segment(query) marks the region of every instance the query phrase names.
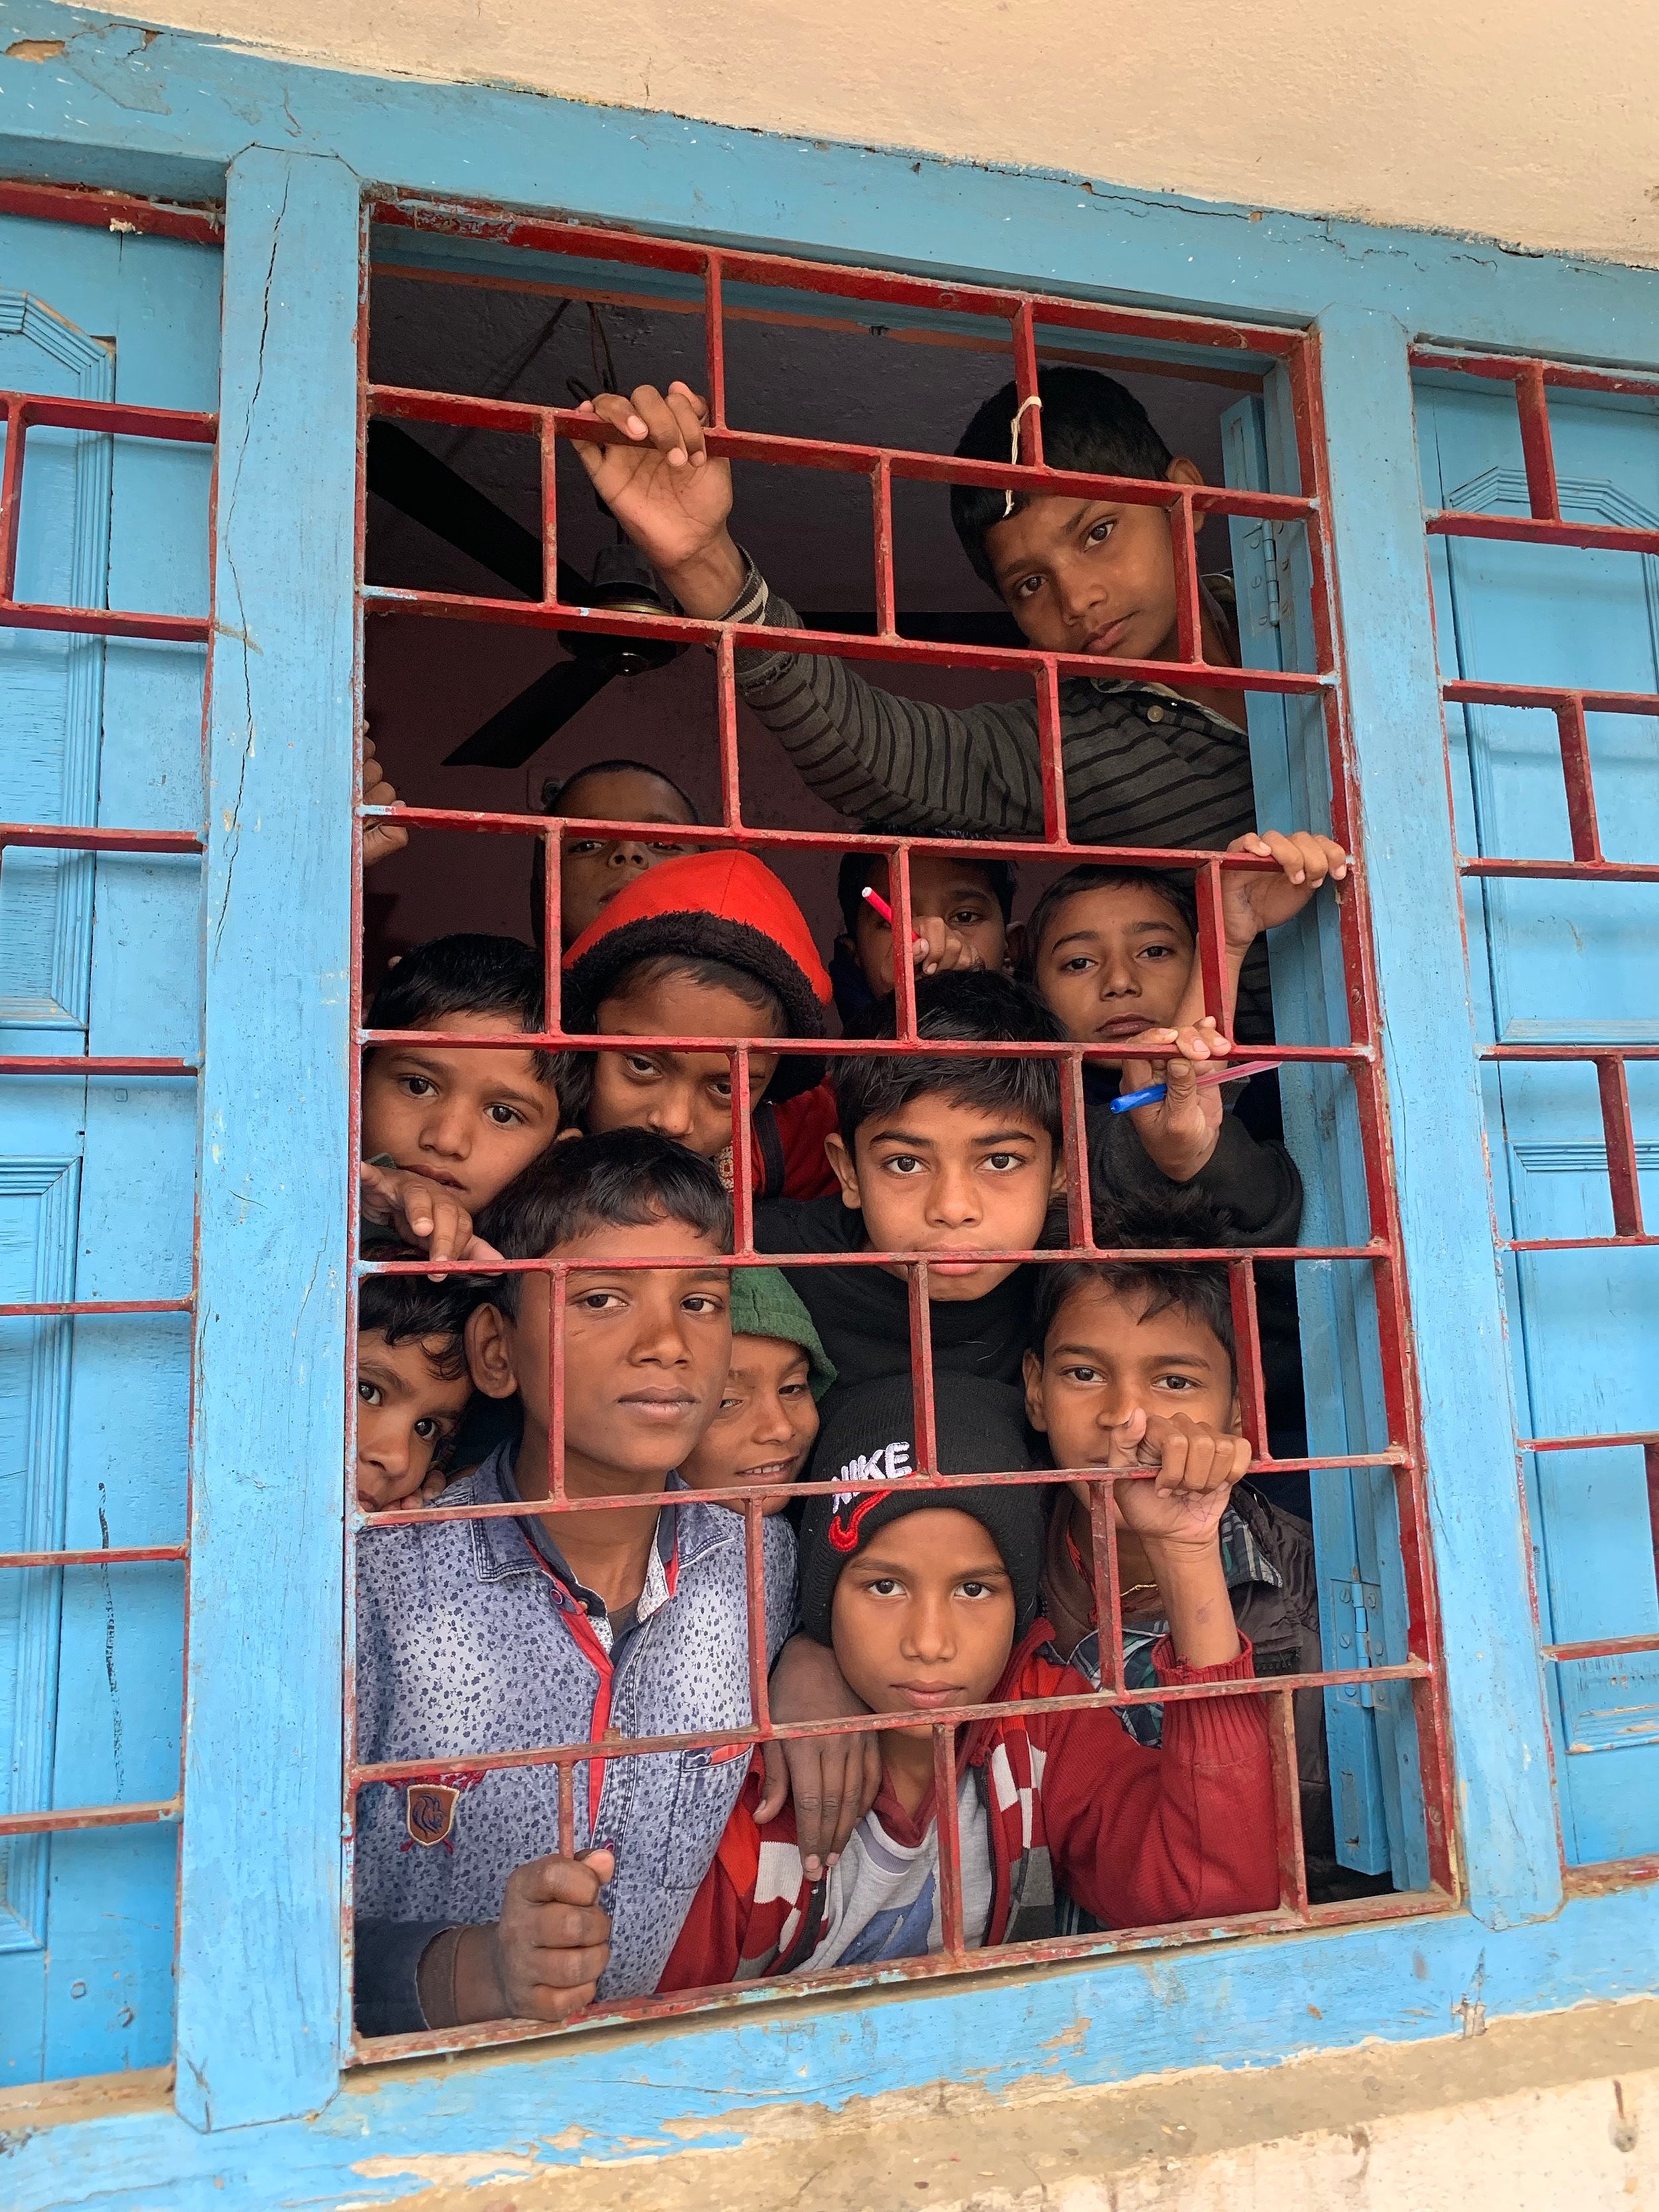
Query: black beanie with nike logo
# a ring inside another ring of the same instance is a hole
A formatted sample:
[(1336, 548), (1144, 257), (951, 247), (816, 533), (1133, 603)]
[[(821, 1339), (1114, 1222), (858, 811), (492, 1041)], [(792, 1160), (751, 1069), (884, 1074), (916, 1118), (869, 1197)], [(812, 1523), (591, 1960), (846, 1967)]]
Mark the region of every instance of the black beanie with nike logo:
[[(878, 1530), (906, 1514), (928, 1510), (957, 1510), (981, 1522), (997, 1547), (1014, 1587), (1017, 1638), (1037, 1613), (1046, 1486), (1030, 1483), (939, 1489), (911, 1480), (918, 1459), (913, 1390), (908, 1376), (882, 1378), (837, 1395), (810, 1463), (810, 1480), (884, 1484), (884, 1489), (842, 1490), (806, 1499), (799, 1539), (799, 1601), (802, 1628), (818, 1642), (830, 1644), (834, 1595), (842, 1571)], [(938, 1473), (951, 1474), (1017, 1473), (1045, 1464), (1030, 1439), (1022, 1393), (1010, 1385), (953, 1373), (935, 1402)]]

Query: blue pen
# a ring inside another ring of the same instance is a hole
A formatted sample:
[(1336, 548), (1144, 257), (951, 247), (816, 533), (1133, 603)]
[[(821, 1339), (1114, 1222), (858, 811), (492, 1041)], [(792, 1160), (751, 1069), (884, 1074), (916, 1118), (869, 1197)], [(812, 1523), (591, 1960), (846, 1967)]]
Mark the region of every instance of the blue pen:
[[(1197, 1083), (1201, 1086), (1244, 1079), (1275, 1068), (1277, 1062), (1259, 1060), (1231, 1066), (1224, 1066), (1199, 1074)], [(1116, 1114), (1159, 1102), (1166, 1096), (1167, 1086), (1163, 1083), (1119, 1095), (1110, 1102), (1110, 1111)]]

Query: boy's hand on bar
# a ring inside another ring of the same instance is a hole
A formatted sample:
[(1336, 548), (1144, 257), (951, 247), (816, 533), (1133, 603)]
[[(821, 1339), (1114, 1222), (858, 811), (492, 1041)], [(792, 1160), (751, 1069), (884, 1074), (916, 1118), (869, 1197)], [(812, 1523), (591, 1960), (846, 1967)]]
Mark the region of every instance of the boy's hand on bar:
[[(1220, 1035), (1213, 1018), (1206, 1016), (1190, 1025), (1146, 1033), (1146, 1045), (1157, 1044), (1168, 1056), (1157, 1060), (1126, 1058), (1121, 1064), (1121, 1088), (1125, 1092), (1164, 1084), (1164, 1097), (1147, 1105), (1131, 1109), (1128, 1115), (1152, 1163), (1172, 1182), (1189, 1182), (1209, 1163), (1219, 1139), (1224, 1111), (1220, 1085), (1198, 1085), (1198, 1071), (1225, 1059), (1231, 1050), (1231, 1042)], [(1130, 1039), (1125, 1048), (1126, 1054), (1144, 1040)]]
[[(397, 793), (377, 757), (374, 746), (366, 730), (362, 740), (362, 804), (372, 807), (397, 805)], [(407, 846), (410, 832), (400, 825), (383, 821), (364, 821), (362, 836), (362, 862), (366, 868)]]
[(1249, 1439), (1180, 1415), (1149, 1415), (1139, 1407), (1115, 1430), (1109, 1465), (1158, 1468), (1157, 1475), (1114, 1485), (1117, 1510), (1125, 1526), (1138, 1534), (1158, 1580), (1176, 1656), (1196, 1668), (1224, 1664), (1237, 1657), (1241, 1648), (1220, 1553), (1218, 1530), (1233, 1486), (1248, 1468), (1253, 1451)]
[[(979, 952), (939, 917), (913, 917), (912, 963), (917, 975), (930, 975), (943, 972), (981, 969), (985, 964)], [(894, 990), (893, 941), (890, 928), (884, 928), (877, 941), (880, 949), (877, 957), (878, 994)]]
[(360, 1206), (364, 1217), (374, 1223), (391, 1226), (403, 1242), (424, 1249), (433, 1261), (461, 1261), (483, 1267), (502, 1260), (491, 1245), (473, 1234), (471, 1214), (448, 1190), (407, 1170), (383, 1168), (366, 1161), (360, 1164)]
[(356, 1472), (356, 1495), (359, 1510), (368, 1513), (382, 1512), (410, 1502), (424, 1506), (435, 1498), (445, 1486), (445, 1476), (434, 1471), (422, 1475), (414, 1468), (394, 1475), (359, 1461)]
[(1312, 832), (1250, 832), (1233, 840), (1227, 851), (1272, 858), (1279, 862), (1280, 873), (1222, 870), (1222, 897), (1228, 951), (1242, 955), (1257, 935), (1295, 916), (1326, 881), (1345, 882), (1350, 866), (1349, 855), (1334, 840)]
[(1207, 1548), (1213, 1540), (1233, 1486), (1249, 1468), (1252, 1448), (1249, 1439), (1181, 1415), (1151, 1415), (1139, 1408), (1115, 1430), (1109, 1465), (1158, 1469), (1154, 1476), (1115, 1486), (1121, 1518), (1149, 1547), (1154, 1540)]
[[(874, 1802), (881, 1785), (880, 1749), (873, 1731), (768, 1742), (762, 1746), (766, 1780), (756, 1817), (762, 1823), (776, 1817), (792, 1796), (804, 1872), (815, 1883), (833, 1866), (854, 1828)], [(867, 1710), (850, 1692), (830, 1650), (799, 1633), (787, 1643), (774, 1667), (769, 1697), (774, 1721), (786, 1724), (862, 1714)]]
[(724, 615), (742, 592), (746, 566), (726, 526), (732, 501), (730, 466), (708, 453), (702, 433), (709, 414), (703, 398), (678, 380), (664, 392), (643, 384), (627, 397), (607, 392), (584, 404), (579, 412), (595, 416), (623, 430), (631, 444), (599, 444), (576, 438), (570, 441), (599, 496), (690, 616), (714, 619)]
[(562, 2021), (592, 2001), (598, 1980), (610, 1957), (611, 1919), (597, 1900), (615, 1871), (613, 1854), (595, 1850), (574, 1859), (551, 1856), (520, 1865), (507, 1877), (499, 1922), (466, 1929), (457, 1952), (454, 1973), (455, 2024), (507, 2019)]

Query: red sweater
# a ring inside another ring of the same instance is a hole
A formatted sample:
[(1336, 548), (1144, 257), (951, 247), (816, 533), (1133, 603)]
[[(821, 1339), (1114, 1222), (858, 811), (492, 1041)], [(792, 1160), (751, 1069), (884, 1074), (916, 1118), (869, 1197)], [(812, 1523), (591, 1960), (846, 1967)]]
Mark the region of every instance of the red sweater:
[[(978, 1767), (990, 1824), (994, 1884), (986, 1945), (1037, 1940), (1054, 1932), (1054, 1878), (1103, 1925), (1122, 1928), (1215, 1919), (1276, 1906), (1279, 1889), (1271, 1760), (1265, 1707), (1256, 1697), (1166, 1703), (1161, 1750), (1137, 1744), (1111, 1708), (1016, 1715), (970, 1725), (958, 1749), (962, 1768)], [(788, 1972), (814, 1948), (818, 1916), (797, 1846), (793, 1802), (763, 1830), (753, 1818), (762, 1778), (751, 1773), (657, 1987), (661, 1992)], [(1048, 1625), (1040, 1620), (1014, 1653), (995, 1695), (1000, 1700), (1083, 1694), (1091, 1686), (1053, 1656)], [(1153, 1656), (1160, 1685), (1251, 1679), (1254, 1669), (1249, 1644), (1231, 1664), (1196, 1670), (1176, 1661), (1166, 1638)], [(925, 1803), (916, 1820), (924, 1827), (933, 1811)]]
[(778, 1104), (763, 1102), (751, 1116), (751, 1183), (756, 1198), (809, 1199), (833, 1194), (840, 1187), (824, 1152), (824, 1138), (837, 1127), (837, 1115), (831, 1089), (827, 1081)]

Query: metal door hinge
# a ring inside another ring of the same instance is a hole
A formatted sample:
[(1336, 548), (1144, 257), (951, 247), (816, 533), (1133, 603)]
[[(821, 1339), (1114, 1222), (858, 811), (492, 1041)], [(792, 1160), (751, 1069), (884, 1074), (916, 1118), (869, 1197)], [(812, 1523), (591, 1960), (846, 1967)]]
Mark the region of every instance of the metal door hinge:
[[(1335, 1668), (1341, 1670), (1372, 1667), (1381, 1662), (1382, 1641), (1381, 1586), (1354, 1580), (1338, 1580), (1332, 1584), (1333, 1613), (1336, 1632)], [(1367, 1685), (1349, 1684), (1341, 1686), (1338, 1693), (1344, 1700), (1369, 1710), (1374, 1708), (1377, 1693)]]

